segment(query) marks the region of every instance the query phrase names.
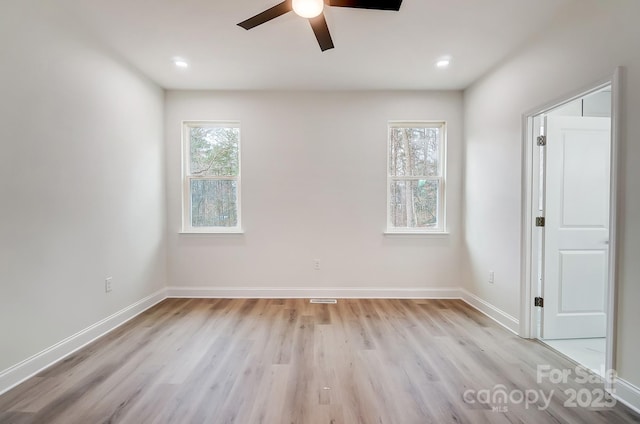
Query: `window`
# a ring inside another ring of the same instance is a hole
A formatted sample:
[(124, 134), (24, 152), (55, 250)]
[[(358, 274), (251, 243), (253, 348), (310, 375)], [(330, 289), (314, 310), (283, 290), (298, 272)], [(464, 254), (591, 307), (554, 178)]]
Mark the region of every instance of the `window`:
[(240, 127), (239, 122), (183, 122), (183, 232), (241, 232), (240, 209)]
[(445, 122), (390, 122), (388, 129), (388, 175), (387, 182), (388, 196), (387, 233), (442, 233), (446, 232), (445, 221), (445, 163), (446, 137)]

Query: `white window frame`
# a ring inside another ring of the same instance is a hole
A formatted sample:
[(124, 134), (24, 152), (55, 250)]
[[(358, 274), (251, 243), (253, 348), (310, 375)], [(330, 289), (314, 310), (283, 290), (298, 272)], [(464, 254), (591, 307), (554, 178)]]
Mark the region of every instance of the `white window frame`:
[[(445, 121), (388, 121), (386, 159), (387, 170), (387, 226), (385, 234), (447, 234), (446, 217), (446, 188), (447, 130), (447, 125)], [(395, 128), (438, 128), (440, 136), (439, 142), (440, 176), (392, 176), (390, 169), (391, 143), (391, 130)], [(392, 225), (391, 212), (391, 185), (393, 181), (409, 181), (411, 180), (430, 180), (439, 182), (438, 195), (438, 223), (437, 227), (396, 227)]]
[[(241, 222), (241, 168), (242, 164), (241, 143), (242, 132), (240, 122), (238, 121), (182, 121), (182, 178), (183, 182), (182, 189), (182, 233), (243, 233)], [(190, 163), (190, 128), (202, 128), (200, 127), (221, 128), (238, 128), (240, 132), (238, 140), (238, 172), (237, 176), (193, 176), (189, 175)], [(236, 181), (237, 195), (237, 221), (236, 226), (230, 227), (215, 226), (207, 227), (193, 227), (191, 217), (191, 193), (190, 189), (192, 180), (232, 180)]]

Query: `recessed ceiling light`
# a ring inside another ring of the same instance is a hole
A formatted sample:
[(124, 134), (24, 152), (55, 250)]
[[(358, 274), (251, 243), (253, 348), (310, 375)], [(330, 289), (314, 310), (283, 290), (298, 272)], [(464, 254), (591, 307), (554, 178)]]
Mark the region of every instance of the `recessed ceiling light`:
[(177, 59), (173, 59), (173, 62), (176, 67), (183, 68), (188, 68), (189, 66), (188, 61), (187, 63), (184, 59), (180, 59), (176, 58)]
[(447, 57), (439, 58), (435, 65), (439, 68), (443, 69), (448, 67), (449, 66), (451, 62), (451, 58)]

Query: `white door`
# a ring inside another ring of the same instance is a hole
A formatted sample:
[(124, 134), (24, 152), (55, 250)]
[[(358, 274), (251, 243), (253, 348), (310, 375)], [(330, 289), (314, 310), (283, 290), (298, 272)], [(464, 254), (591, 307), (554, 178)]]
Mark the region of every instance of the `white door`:
[(610, 152), (610, 118), (548, 116), (545, 124), (547, 137), (546, 154), (544, 252), (542, 339), (605, 337), (609, 258), (608, 251), (609, 230)]

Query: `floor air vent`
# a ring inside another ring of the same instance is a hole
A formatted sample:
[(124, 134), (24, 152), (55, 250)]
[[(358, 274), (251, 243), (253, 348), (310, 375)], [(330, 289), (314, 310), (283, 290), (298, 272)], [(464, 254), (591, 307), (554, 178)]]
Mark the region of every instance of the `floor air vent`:
[(335, 299), (310, 299), (310, 303), (315, 304), (337, 304), (337, 300)]

